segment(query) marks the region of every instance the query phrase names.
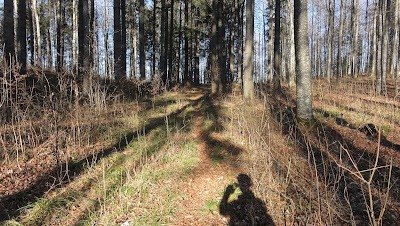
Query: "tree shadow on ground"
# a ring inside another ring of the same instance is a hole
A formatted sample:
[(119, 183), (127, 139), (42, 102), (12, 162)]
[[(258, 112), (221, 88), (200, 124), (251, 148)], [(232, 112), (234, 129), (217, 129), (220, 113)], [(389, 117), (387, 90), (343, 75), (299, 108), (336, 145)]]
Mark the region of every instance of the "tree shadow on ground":
[[(223, 197), (219, 205), (219, 211), (221, 215), (226, 216), (230, 216), (229, 225), (275, 225), (271, 217), (268, 213), (264, 202), (260, 199), (255, 197), (254, 193), (252, 192), (250, 188), (252, 184), (251, 178), (245, 174), (241, 174), (237, 176), (238, 183), (233, 185), (229, 185), (225, 190)], [(240, 188), (241, 194), (235, 200), (229, 201), (230, 196), (235, 195), (235, 189)]]
[(207, 145), (207, 149), (206, 151), (209, 158), (211, 160), (215, 163), (230, 163), (230, 167), (238, 167), (235, 163), (236, 158), (245, 150), (227, 140), (221, 140), (212, 136), (212, 133), (217, 132), (217, 133), (222, 131), (225, 129), (221, 121), (226, 120), (231, 120), (219, 114), (220, 113), (221, 107), (217, 104), (214, 103), (213, 97), (207, 97), (204, 101), (201, 106), (202, 110), (199, 114), (205, 113), (205, 118), (212, 122), (211, 124), (201, 129), (200, 139), (202, 139)]
[[(302, 151), (302, 154), (317, 171), (320, 181), (324, 181), (327, 186), (336, 190), (336, 195), (342, 203), (344, 207), (351, 205), (351, 211), (356, 221), (362, 224), (369, 224), (369, 220), (364, 200), (361, 182), (348, 172), (340, 168), (337, 164), (334, 159), (342, 161), (342, 164), (351, 164), (351, 161), (345, 151), (348, 150), (352, 158), (357, 163), (358, 171), (367, 170), (361, 174), (368, 180), (370, 171), (376, 159), (376, 154), (368, 151), (359, 149), (354, 145), (352, 141), (328, 124), (320, 121), (316, 121), (311, 125), (301, 125), (297, 122), (295, 114), (294, 100), (288, 96), (284, 96), (285, 101), (282, 101), (281, 97), (272, 97), (271, 113), (281, 125), (283, 134), (288, 135), (294, 142), (296, 147)], [(377, 190), (385, 191), (387, 184), (387, 180), (388, 168), (378, 169), (374, 177), (374, 185)], [(384, 222), (389, 223), (394, 222), (400, 217), (399, 213), (395, 213), (393, 209), (387, 208), (384, 217)], [(392, 188), (389, 193), (389, 199), (395, 202), (399, 202), (400, 190), (392, 184)], [(379, 212), (382, 207), (382, 200), (374, 193), (373, 195), (375, 216), (379, 216)], [(392, 170), (391, 181), (393, 183), (400, 179), (400, 170), (397, 166), (393, 166)], [(381, 156), (378, 157), (378, 166), (384, 166), (389, 163)], [(353, 183), (358, 186), (348, 186), (349, 183)]]
[[(21, 209), (31, 203), (35, 202), (38, 198), (42, 197), (52, 189), (64, 187), (71, 183), (80, 175), (85, 172), (85, 170), (88, 166), (93, 165), (100, 161), (102, 159), (114, 153), (122, 151), (134, 140), (138, 138), (140, 134), (138, 131), (132, 131), (125, 134), (121, 135), (117, 142), (112, 146), (89, 155), (87, 157), (75, 162), (68, 162), (68, 171), (65, 170), (66, 163), (60, 163), (59, 166), (55, 166), (51, 171), (41, 176), (31, 185), (25, 189), (16, 193), (6, 196), (0, 197), (0, 222), (8, 220), (17, 217), (21, 214)], [(153, 130), (165, 124), (165, 118), (176, 118), (188, 108), (188, 107), (196, 105), (204, 99), (204, 96), (203, 96), (195, 100), (190, 101), (190, 103), (165, 116), (149, 119), (148, 122), (143, 127), (148, 134)]]

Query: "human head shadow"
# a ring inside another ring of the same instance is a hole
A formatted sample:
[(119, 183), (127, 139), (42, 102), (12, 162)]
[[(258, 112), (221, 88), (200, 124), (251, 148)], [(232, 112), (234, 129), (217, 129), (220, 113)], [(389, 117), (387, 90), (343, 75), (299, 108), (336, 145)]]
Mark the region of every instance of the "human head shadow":
[[(267, 209), (264, 202), (260, 199), (255, 197), (254, 193), (252, 192), (250, 188), (252, 184), (251, 178), (245, 174), (241, 174), (237, 176), (238, 183), (231, 185), (227, 186), (222, 199), (219, 206), (219, 211), (221, 215), (225, 216), (229, 216), (229, 225), (275, 225), (271, 217), (267, 212)], [(235, 189), (240, 189), (241, 193), (236, 200), (229, 201), (230, 196), (235, 193)]]

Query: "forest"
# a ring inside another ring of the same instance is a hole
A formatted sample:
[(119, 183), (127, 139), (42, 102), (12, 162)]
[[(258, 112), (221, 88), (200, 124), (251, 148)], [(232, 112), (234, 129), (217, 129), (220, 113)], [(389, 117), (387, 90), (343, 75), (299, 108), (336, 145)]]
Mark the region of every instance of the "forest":
[(400, 64), (400, 0), (70, 0), (0, 0), (0, 197), (0, 225), (327, 225), (397, 225), (400, 220), (400, 101), (399, 90)]

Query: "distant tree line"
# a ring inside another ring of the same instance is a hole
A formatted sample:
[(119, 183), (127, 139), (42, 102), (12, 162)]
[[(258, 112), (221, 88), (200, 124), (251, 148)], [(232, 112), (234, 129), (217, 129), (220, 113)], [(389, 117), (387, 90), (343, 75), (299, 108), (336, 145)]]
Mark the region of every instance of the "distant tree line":
[[(180, 83), (187, 85), (197, 85), (201, 83), (212, 82), (212, 94), (221, 94), (227, 90), (232, 82), (239, 83), (242, 88), (245, 101), (250, 103), (254, 98), (254, 82), (272, 81), (273, 91), (280, 93), (281, 82), (287, 82), (291, 88), (295, 86), (303, 101), (310, 101), (311, 89), (310, 77), (325, 77), (330, 82), (334, 76), (338, 83), (343, 76), (348, 74), (355, 78), (361, 73), (376, 76), (376, 93), (380, 94), (385, 91), (386, 79), (388, 75), (395, 77), (396, 95), (398, 90), (399, 22), (399, 0), (367, 0), (365, 6), (360, 6), (359, 0), (344, 1), (288, 0), (268, 0), (256, 1), (256, 6), (261, 9), (262, 15), (263, 35), (255, 39), (254, 34), (254, 22), (255, 4), (254, 0), (155, 0), (146, 2), (142, 0), (116, 0), (111, 1), (77, 0), (4, 0), (2, 41), (4, 45), (2, 55), (9, 65), (17, 63), (21, 74), (25, 73), (28, 67), (37, 67), (61, 72), (66, 71), (76, 74), (83, 82), (83, 87), (89, 87), (92, 75), (103, 75), (121, 82), (128, 79), (148, 80), (158, 78), (166, 85)], [(310, 19), (303, 14), (311, 12)]]

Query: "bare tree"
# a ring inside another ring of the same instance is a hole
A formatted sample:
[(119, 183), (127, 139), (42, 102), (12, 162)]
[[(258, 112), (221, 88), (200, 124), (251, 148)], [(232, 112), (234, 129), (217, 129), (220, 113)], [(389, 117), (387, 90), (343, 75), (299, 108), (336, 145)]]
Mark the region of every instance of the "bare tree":
[(337, 63), (337, 72), (336, 79), (338, 82), (341, 76), (342, 78), (342, 71), (343, 73), (342, 66), (342, 51), (343, 35), (344, 17), (344, 0), (341, 0), (340, 7), (340, 14), (339, 31), (338, 44)]
[[(184, 77), (183, 82), (185, 85), (189, 83), (190, 82), (189, 73), (189, 1), (187, 0), (185, 0), (185, 9), (184, 7), (185, 14), (184, 21), (185, 19), (185, 23), (184, 34), (185, 32), (184, 45), (185, 61), (184, 68)], [(214, 5), (214, 0), (213, 3)]]
[(122, 77), (122, 72), (121, 51), (121, 4), (121, 0), (114, 0), (114, 4), (113, 8), (114, 12), (114, 34), (113, 38), (114, 40), (114, 67), (115, 79), (119, 81)]
[(242, 88), (243, 84), (243, 38), (243, 15), (244, 5), (244, 1), (240, 0), (238, 0), (237, 14), (238, 20), (238, 38), (237, 43), (238, 41), (237, 53), (237, 64), (238, 82)]
[(333, 44), (334, 24), (334, 11), (335, 1), (333, 0), (329, 0), (328, 13), (329, 22), (328, 23), (328, 47), (327, 66), (327, 75), (326, 77), (328, 82), (330, 82), (332, 76), (333, 62), (333, 57), (334, 53), (333, 48)]
[(309, 51), (308, 18), (308, 0), (294, 0), (294, 17), (295, 41), (296, 63), (296, 73), (297, 77), (296, 82), (296, 95), (297, 113), (297, 117), (301, 119), (313, 119), (312, 102), (311, 77), (310, 55)]
[(35, 43), (34, 47), (35, 51), (35, 64), (37, 64), (40, 66), (42, 65), (41, 60), (41, 55), (42, 57), (41, 50), (41, 38), (40, 25), (39, 16), (38, 14), (36, 0), (32, 0), (32, 10), (34, 21), (34, 29)]
[(290, 45), (290, 51), (289, 66), (290, 64), (289, 73), (289, 87), (291, 87), (295, 86), (295, 53), (294, 34), (294, 20), (293, 7), (292, 0), (288, 0), (288, 5), (289, 21), (289, 25)]
[[(4, 50), (4, 56), (6, 59), (9, 66), (12, 62), (15, 55), (14, 46), (14, 32), (13, 11), (13, 0), (4, 0), (3, 30)], [(4, 29), (7, 27), (9, 29)]]
[(352, 71), (352, 75), (354, 78), (358, 77), (358, 71), (359, 73), (358, 66), (358, 40), (359, 34), (358, 36), (359, 30), (359, 4), (359, 0), (353, 0), (352, 9), (352, 37), (353, 35), (352, 42), (352, 59), (351, 63)]
[(24, 0), (18, 0), (18, 10), (17, 17), (18, 15), (17, 24), (17, 33), (16, 38), (17, 38), (16, 42), (17, 46), (16, 45), (17, 55), (17, 61), (20, 65), (21, 66), (20, 71), (21, 75), (26, 73), (26, 58), (27, 54), (26, 45), (26, 1)]
[(160, 75), (165, 85), (167, 81), (167, 60), (168, 40), (168, 22), (167, 11), (166, 7), (165, 0), (161, 0), (161, 22), (160, 20), (161, 28), (161, 47), (160, 66)]
[(145, 80), (146, 79), (145, 68), (146, 63), (145, 48), (145, 42), (144, 19), (145, 19), (144, 14), (144, 0), (140, 0), (139, 3), (139, 60), (140, 78), (141, 80)]
[(88, 90), (90, 86), (88, 79), (88, 71), (86, 71), (90, 68), (89, 55), (89, 21), (88, 4), (88, 0), (79, 0), (79, 10), (78, 8), (79, 14), (78, 36), (79, 40), (79, 50), (78, 63), (79, 61), (78, 67), (80, 79), (83, 79), (83, 88), (84, 92), (88, 92)]
[(253, 60), (254, 56), (254, 0), (246, 0), (246, 28), (245, 47), (244, 70), (243, 93), (243, 97), (244, 101), (248, 104), (253, 102), (255, 97), (254, 96), (253, 70), (254, 62)]
[(174, 38), (174, 0), (171, 0), (170, 19), (169, 39), (169, 64), (168, 75), (168, 79), (171, 81), (174, 76), (174, 74), (173, 69), (174, 71), (173, 62), (174, 48), (173, 44)]
[(273, 79), (274, 87), (273, 85), (274, 91), (275, 93), (281, 91), (280, 76), (281, 78), (281, 70), (280, 66), (281, 62), (281, 58), (280, 35), (280, 16), (281, 2), (280, 0), (276, 0), (275, 3), (275, 20), (274, 49), (274, 74)]
[(392, 78), (394, 78), (394, 75), (397, 74), (396, 71), (396, 61), (398, 57), (399, 45), (399, 4), (399, 0), (396, 0), (395, 3), (395, 10), (394, 15), (395, 19), (393, 24), (394, 26), (393, 48), (392, 55), (391, 66), (390, 70), (390, 74), (392, 74)]
[(77, 55), (78, 35), (78, 17), (77, 19), (78, 13), (78, 7), (76, 3), (76, 1), (73, 1), (73, 13), (72, 32), (72, 37), (73, 35), (72, 44), (72, 54), (73, 58), (72, 63), (73, 72), (76, 72), (77, 59)]

